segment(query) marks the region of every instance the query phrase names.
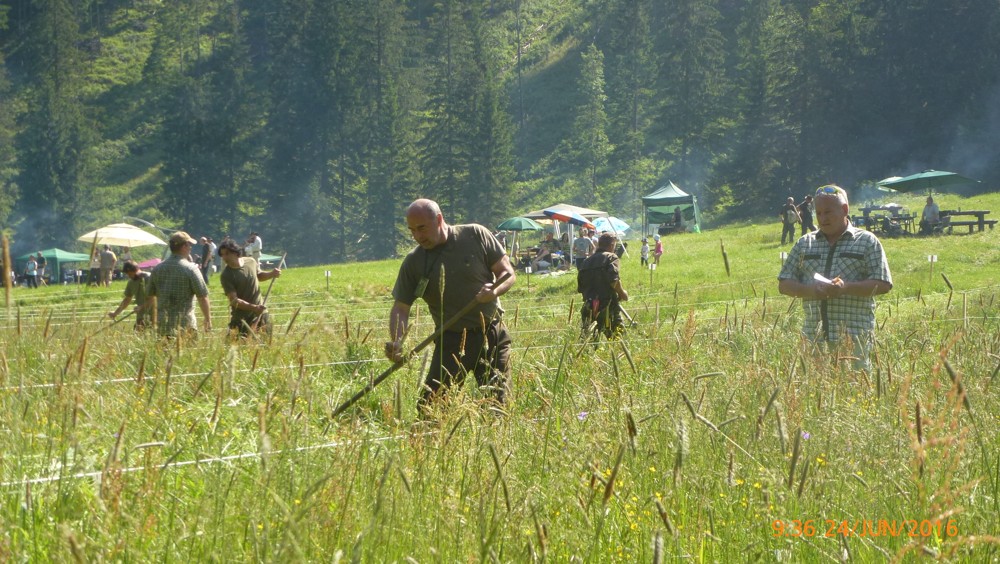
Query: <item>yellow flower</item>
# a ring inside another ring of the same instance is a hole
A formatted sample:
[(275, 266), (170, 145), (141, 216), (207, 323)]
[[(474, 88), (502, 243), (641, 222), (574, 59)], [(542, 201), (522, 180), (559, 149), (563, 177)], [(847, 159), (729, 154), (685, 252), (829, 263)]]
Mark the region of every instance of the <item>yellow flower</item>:
[(757, 489), (761, 489), (762, 488), (762, 484), (759, 482), (755, 482), (753, 486), (753, 487)]
[(742, 485), (746, 482), (744, 480), (740, 479), (736, 479), (735, 482), (736, 485)]
[(655, 473), (656, 471), (656, 467), (654, 466), (650, 466), (649, 469), (649, 471)]

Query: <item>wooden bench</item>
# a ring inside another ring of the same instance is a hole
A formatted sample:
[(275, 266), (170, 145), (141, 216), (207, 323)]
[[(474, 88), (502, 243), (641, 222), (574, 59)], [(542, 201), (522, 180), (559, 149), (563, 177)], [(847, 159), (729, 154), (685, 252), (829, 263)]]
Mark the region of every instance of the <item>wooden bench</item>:
[[(967, 226), (970, 234), (974, 232), (974, 229), (980, 225), (979, 220), (958, 220), (960, 221), (951, 220), (947, 225), (949, 233), (952, 233), (953, 228), (957, 226)], [(992, 230), (999, 220), (994, 220), (984, 220), (983, 224), (988, 226)]]

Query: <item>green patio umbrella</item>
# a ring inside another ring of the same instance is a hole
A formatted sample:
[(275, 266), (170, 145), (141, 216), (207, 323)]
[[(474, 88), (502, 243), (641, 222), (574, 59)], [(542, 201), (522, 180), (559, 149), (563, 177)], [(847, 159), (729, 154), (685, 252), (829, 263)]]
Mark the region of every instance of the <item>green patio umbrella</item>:
[(512, 231), (539, 231), (544, 229), (544, 226), (534, 220), (523, 217), (514, 217), (506, 220), (497, 226), (497, 230)]
[(901, 192), (913, 192), (926, 189), (930, 191), (962, 185), (978, 183), (981, 181), (968, 178), (954, 172), (929, 170), (901, 178), (890, 178), (880, 181), (878, 185)]

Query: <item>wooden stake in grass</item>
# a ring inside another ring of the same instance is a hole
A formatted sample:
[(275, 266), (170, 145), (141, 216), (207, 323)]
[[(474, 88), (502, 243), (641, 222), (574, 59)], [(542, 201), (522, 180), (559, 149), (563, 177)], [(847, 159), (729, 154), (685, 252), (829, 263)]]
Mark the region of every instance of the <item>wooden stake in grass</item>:
[(725, 249), (724, 243), (720, 238), (721, 251), (727, 276), (727, 277), (731, 277), (731, 273), (730, 266), (728, 259), (728, 255)]
[(2, 270), (2, 280), (5, 292), (5, 306), (9, 312), (10, 304), (10, 298), (12, 282), (10, 275), (11, 269), (9, 265), (11, 265), (9, 246), (9, 242), (6, 235), (3, 235), (1, 240), (2, 242), (2, 256), (4, 268)]

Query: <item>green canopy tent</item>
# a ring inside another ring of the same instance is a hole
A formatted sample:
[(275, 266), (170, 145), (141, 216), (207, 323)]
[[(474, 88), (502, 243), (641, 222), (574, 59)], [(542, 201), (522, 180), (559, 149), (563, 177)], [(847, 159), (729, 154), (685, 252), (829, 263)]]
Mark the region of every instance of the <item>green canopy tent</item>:
[(642, 225), (646, 226), (672, 222), (675, 207), (680, 207), (684, 222), (690, 225), (693, 231), (700, 232), (700, 213), (696, 197), (685, 192), (669, 180), (667, 185), (660, 188), (652, 193), (642, 197), (644, 218)]
[[(63, 263), (89, 262), (89, 255), (81, 253), (75, 253), (56, 248), (51, 249), (43, 250), (40, 252), (46, 261), (46, 272), (50, 279), (58, 282), (63, 280)], [(19, 274), (23, 272), (28, 260), (32, 256), (37, 256), (37, 252), (33, 252), (16, 258), (16, 267)]]
[(275, 267), (279, 268), (285, 268), (285, 263), (282, 256), (278, 255), (264, 254), (262, 253), (260, 256), (260, 263), (269, 262), (276, 262), (280, 261), (282, 262)]

